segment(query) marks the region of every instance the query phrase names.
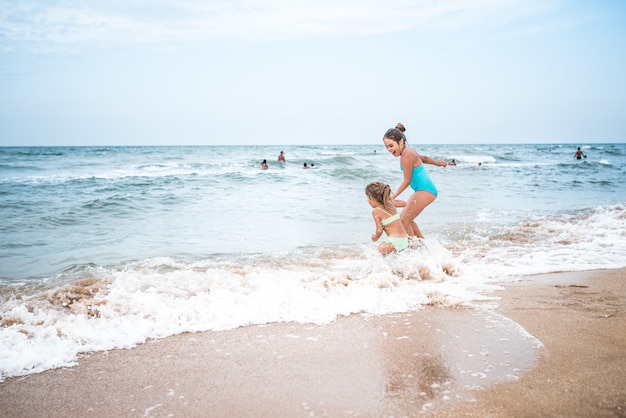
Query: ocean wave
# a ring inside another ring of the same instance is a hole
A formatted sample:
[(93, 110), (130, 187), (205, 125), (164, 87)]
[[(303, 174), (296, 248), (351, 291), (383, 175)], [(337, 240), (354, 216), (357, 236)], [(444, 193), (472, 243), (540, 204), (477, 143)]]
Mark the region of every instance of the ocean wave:
[[(62, 148), (64, 156), (2, 156), (2, 163), (40, 167), (41, 172), (15, 172), (0, 180), (2, 224), (0, 228), (0, 323), (0, 373), (5, 377), (73, 363), (80, 352), (128, 346), (175, 333), (280, 321), (324, 322), (349, 313), (383, 313), (419, 309), (426, 304), (445, 307), (484, 303), (502, 281), (518, 279), (522, 274), (626, 266), (623, 164), (609, 149), (590, 151), (586, 162), (575, 162), (569, 146), (538, 153), (535, 146), (424, 146), (424, 154), (477, 157), (450, 168), (426, 166), (440, 194), (417, 220), (428, 239), (409, 251), (383, 259), (369, 239), (374, 226), (363, 190), (369, 181), (382, 180), (396, 187), (403, 181), (398, 162), (378, 142), (372, 146), (284, 147), (288, 162), (277, 166), (278, 147), (208, 147)], [(259, 170), (257, 155), (272, 155), (269, 171)], [(316, 170), (302, 170), (302, 162), (315, 162)]]
[(483, 163), (494, 163), (497, 161), (496, 158), (491, 155), (455, 155), (454, 157), (457, 163), (470, 163), (474, 164)]
[(497, 226), (491, 223), (483, 224), (476, 224), (455, 229), (459, 235), (447, 247), (457, 258), (471, 264), (473, 268), (484, 277), (504, 279), (511, 277), (561, 271), (572, 271), (611, 268), (620, 268), (626, 266), (626, 240), (622, 231), (626, 231), (626, 207), (622, 205), (611, 205), (561, 213), (554, 215), (532, 217), (519, 222)]
[[(417, 309), (424, 305), (455, 306), (473, 300), (489, 299), (478, 293), (489, 286), (465, 280), (461, 283), (455, 276), (457, 266), (443, 247), (433, 244), (424, 244), (418, 248), (385, 259), (373, 248), (311, 248), (300, 252), (232, 258), (216, 258), (192, 261), (181, 259), (163, 258), (142, 260), (95, 271), (91, 266), (85, 270), (85, 276), (60, 286), (4, 300), (0, 317), (0, 378), (37, 372), (55, 367), (72, 365), (79, 353), (134, 346), (153, 338), (159, 338), (183, 332), (230, 329), (244, 325), (288, 321), (307, 323), (327, 323), (342, 315), (361, 313), (379, 314)], [(48, 354), (43, 357), (36, 354), (44, 351)]]
[[(133, 346), (149, 340), (184, 332), (230, 329), (245, 325), (287, 321), (322, 324), (332, 321), (341, 315), (364, 313), (379, 314), (410, 311), (428, 305), (445, 307), (468, 306), (494, 300), (492, 293), (502, 281), (513, 280), (523, 275), (561, 271), (621, 267), (626, 266), (626, 206), (612, 205), (531, 218), (501, 225), (490, 223), (450, 225), (455, 235), (440, 243), (433, 239), (417, 242), (408, 251), (386, 257), (379, 256), (375, 244), (344, 246), (304, 247), (292, 251), (255, 254), (216, 254), (205, 258), (157, 257), (104, 266), (90, 264), (70, 266), (55, 276), (34, 285), (15, 284), (3, 286), (0, 316), (0, 378), (37, 372), (55, 367), (72, 365), (79, 353)], [(47, 352), (45, 357), (36, 354)]]
[(11, 174), (15, 173), (26, 172), (32, 172), (45, 171), (42, 168), (35, 165), (22, 165), (9, 163), (5, 164), (0, 163), (0, 170)]
[(14, 156), (19, 157), (37, 157), (42, 156), (46, 157), (55, 156), (64, 156), (65, 152), (59, 147), (0, 147), (0, 157), (4, 155)]

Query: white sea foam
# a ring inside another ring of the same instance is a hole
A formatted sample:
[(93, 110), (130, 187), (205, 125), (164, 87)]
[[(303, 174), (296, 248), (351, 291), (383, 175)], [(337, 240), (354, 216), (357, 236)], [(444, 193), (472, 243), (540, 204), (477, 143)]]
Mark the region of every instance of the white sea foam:
[(413, 310), (427, 304), (451, 306), (488, 298), (478, 293), (491, 286), (454, 276), (456, 267), (448, 252), (439, 245), (423, 245), (423, 247), (384, 259), (371, 247), (362, 248), (362, 252), (321, 250), (316, 254), (282, 254), (278, 257), (263, 256), (224, 261), (207, 260), (190, 263), (166, 258), (151, 259), (114, 268), (93, 279), (87, 279), (31, 296), (8, 301), (3, 307), (2, 318), (5, 325), (0, 331), (0, 370), (3, 377), (35, 372), (72, 363), (80, 352), (103, 350), (119, 347), (130, 347), (152, 338), (159, 338), (187, 331), (223, 330), (245, 325), (287, 321), (318, 324), (333, 321), (337, 316), (365, 312), (375, 314)]
[(459, 155), (454, 157), (457, 162), (468, 163), (478, 164), (479, 163), (493, 163), (497, 161), (493, 156), (489, 155)]
[(475, 234), (481, 237), (479, 241), (463, 244), (455, 243), (453, 247), (458, 248), (458, 256), (472, 265), (473, 270), (483, 277), (504, 280), (510, 277), (562, 271), (574, 271), (609, 268), (618, 268), (626, 266), (626, 208), (619, 206), (598, 207), (591, 211), (547, 217), (539, 217), (519, 223), (497, 228), (489, 227), (486, 231)]
[(495, 230), (491, 227), (486, 231), (488, 239), (467, 244), (447, 244), (449, 251), (434, 239), (422, 242), (416, 248), (384, 258), (377, 253), (375, 246), (311, 248), (291, 252), (198, 260), (191, 261), (166, 257), (148, 259), (109, 268), (88, 270), (93, 279), (75, 281), (58, 288), (7, 301), (3, 306), (2, 319), (5, 326), (0, 329), (0, 370), (3, 378), (73, 364), (78, 353), (133, 346), (152, 338), (159, 338), (183, 332), (230, 329), (245, 325), (289, 321), (322, 324), (335, 320), (338, 316), (359, 313), (381, 314), (414, 310), (426, 305), (450, 306), (498, 303), (492, 294), (502, 281), (515, 279), (521, 275), (556, 271), (620, 267), (626, 266), (626, 211), (623, 207), (598, 208), (590, 212), (537, 219)]

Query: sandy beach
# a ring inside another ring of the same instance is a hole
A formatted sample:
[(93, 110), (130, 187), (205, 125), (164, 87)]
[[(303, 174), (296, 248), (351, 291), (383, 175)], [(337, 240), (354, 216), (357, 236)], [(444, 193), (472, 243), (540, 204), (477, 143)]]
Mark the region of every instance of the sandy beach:
[[(76, 367), (52, 370), (34, 375), (11, 378), (0, 384), (0, 417), (81, 416), (108, 417), (112, 416), (259, 417), (331, 416), (552, 417), (626, 417), (626, 269), (533, 276), (508, 285), (494, 294), (501, 298), (498, 308), (488, 311), (430, 307), (417, 312), (380, 316), (352, 315), (322, 326), (288, 323), (244, 327), (229, 331), (184, 334), (144, 344), (135, 348), (81, 356)], [(530, 334), (522, 336), (515, 322)]]

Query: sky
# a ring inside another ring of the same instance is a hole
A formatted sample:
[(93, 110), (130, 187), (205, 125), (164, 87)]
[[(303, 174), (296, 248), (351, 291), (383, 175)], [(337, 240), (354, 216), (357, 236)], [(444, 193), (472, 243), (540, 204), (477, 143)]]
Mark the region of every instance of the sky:
[(626, 142), (626, 0), (233, 0), (0, 0), (0, 146), (81, 145), (266, 145), (363, 144), (380, 142), (385, 131), (402, 121), (410, 143), (437, 144), (490, 143), (593, 143)]

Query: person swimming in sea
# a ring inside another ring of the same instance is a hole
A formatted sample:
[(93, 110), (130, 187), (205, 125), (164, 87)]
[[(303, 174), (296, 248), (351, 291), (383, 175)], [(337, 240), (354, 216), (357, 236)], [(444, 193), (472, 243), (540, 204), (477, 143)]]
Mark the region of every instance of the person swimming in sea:
[(575, 153), (574, 158), (578, 160), (581, 160), (584, 156), (584, 158), (588, 158), (587, 157), (582, 151), (580, 147), (578, 147), (576, 152)]

